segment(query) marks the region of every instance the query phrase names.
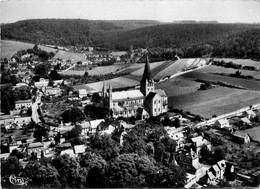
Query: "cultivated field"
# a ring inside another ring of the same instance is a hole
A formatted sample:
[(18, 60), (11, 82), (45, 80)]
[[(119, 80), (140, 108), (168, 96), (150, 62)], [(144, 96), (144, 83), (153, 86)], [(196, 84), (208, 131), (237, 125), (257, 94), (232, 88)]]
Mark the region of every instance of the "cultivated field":
[(185, 69), (189, 69), (194, 68), (198, 66), (205, 65), (207, 61), (204, 59), (196, 58), (198, 59), (180, 59), (174, 62), (154, 76), (154, 79), (161, 79), (181, 72)]
[[(219, 67), (221, 66), (209, 65), (211, 66), (204, 67), (200, 69), (201, 72), (210, 73), (218, 73), (222, 74), (220, 73), (229, 74), (235, 74), (237, 70), (238, 69), (229, 68)], [(250, 75), (254, 77), (256, 79), (260, 79), (260, 72), (258, 71), (241, 70), (240, 70), (243, 76), (244, 75)]]
[(211, 118), (215, 114), (220, 115), (234, 111), (260, 102), (260, 91), (250, 91), (246, 90), (234, 89), (223, 87), (219, 87), (212, 89), (203, 91), (199, 91), (192, 93), (176, 96), (169, 97), (169, 107), (172, 106), (175, 108), (183, 109), (184, 111), (188, 111), (195, 114), (198, 114), (206, 118)]
[(193, 81), (194, 80), (183, 79), (182, 77), (178, 77), (176, 78), (168, 79), (168, 80), (155, 84), (155, 88), (157, 89), (161, 89), (165, 90), (166, 93), (168, 97), (172, 96), (176, 96), (191, 93), (196, 92), (199, 88), (201, 84), (201, 83)]
[(84, 61), (85, 59), (85, 55), (82, 53), (76, 53), (64, 51), (58, 51), (53, 58), (54, 59), (61, 58), (59, 59), (67, 60), (71, 60), (71, 62), (75, 62), (73, 63), (80, 61)]
[(101, 75), (101, 74), (103, 75), (116, 72), (119, 68), (120, 69), (126, 65), (112, 65), (110, 66), (103, 66), (93, 67), (93, 69), (91, 70), (68, 70), (62, 73), (62, 74), (67, 75), (79, 75), (83, 76), (85, 73), (87, 71), (89, 75)]
[[(139, 82), (134, 80), (122, 77), (117, 77), (119, 78), (110, 79), (105, 81), (108, 88), (109, 84), (111, 84), (112, 88), (117, 88), (128, 87), (132, 86), (139, 85)], [(98, 92), (102, 91), (103, 83), (103, 81), (99, 81), (101, 82), (97, 82), (84, 85), (74, 86), (72, 86), (76, 89), (89, 89), (90, 91), (94, 91)]]
[[(16, 53), (20, 50), (26, 50), (34, 47), (34, 44), (22, 42), (17, 41), (5, 40), (1, 40), (1, 58), (10, 58)], [(48, 52), (55, 52), (55, 49), (43, 46), (40, 45), (39, 47), (44, 50)]]
[[(131, 73), (131, 75), (140, 76), (142, 76), (144, 71), (144, 68), (145, 64), (143, 63), (144, 64), (140, 64), (140, 69), (137, 70)], [(164, 61), (160, 61), (162, 62), (158, 62), (150, 63), (150, 67), (151, 71), (156, 68), (156, 67), (161, 65), (165, 63)]]
[(200, 79), (210, 81), (220, 81), (228, 83), (234, 85), (240, 86), (250, 90), (253, 90), (260, 91), (260, 81), (256, 80), (242, 79), (238, 78), (234, 78), (226, 76), (212, 74), (206, 73), (203, 72), (202, 69), (198, 69), (200, 70), (195, 70), (191, 72), (186, 73), (182, 75), (184, 78), (188, 78), (196, 80), (196, 79)]
[(223, 58), (215, 58), (213, 59), (217, 61), (221, 61), (223, 60), (225, 62), (231, 62), (231, 61), (236, 64), (241, 64), (243, 66), (253, 66), (258, 68), (259, 70), (260, 68), (260, 63), (259, 61), (255, 61), (250, 59), (239, 59)]

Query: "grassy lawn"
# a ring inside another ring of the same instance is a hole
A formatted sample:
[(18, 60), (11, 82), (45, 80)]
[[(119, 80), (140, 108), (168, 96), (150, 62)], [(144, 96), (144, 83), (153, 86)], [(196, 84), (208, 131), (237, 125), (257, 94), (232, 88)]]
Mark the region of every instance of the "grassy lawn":
[(83, 53), (76, 53), (64, 51), (58, 51), (53, 58), (54, 59), (60, 58), (61, 59), (68, 60), (68, 59), (72, 61), (73, 62), (84, 61), (85, 59), (85, 57)]

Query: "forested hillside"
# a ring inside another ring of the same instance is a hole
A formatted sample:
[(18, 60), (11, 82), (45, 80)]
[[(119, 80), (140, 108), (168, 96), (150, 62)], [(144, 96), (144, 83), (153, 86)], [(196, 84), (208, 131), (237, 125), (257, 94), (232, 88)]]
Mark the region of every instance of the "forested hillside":
[[(178, 49), (182, 56), (189, 57), (211, 56), (212, 54), (216, 56), (221, 56), (259, 59), (259, 55), (260, 25), (254, 24), (169, 24), (165, 24), (155, 21), (138, 21), (134, 20), (118, 21), (99, 21), (75, 19), (38, 19), (21, 21), (15, 23), (2, 25), (2, 39), (8, 39), (35, 43), (66, 46), (76, 45), (91, 46), (96, 46), (108, 48), (112, 50), (128, 50), (132, 44), (134, 48), (153, 48), (156, 55), (158, 49)], [(156, 59), (160, 60), (160, 54)]]

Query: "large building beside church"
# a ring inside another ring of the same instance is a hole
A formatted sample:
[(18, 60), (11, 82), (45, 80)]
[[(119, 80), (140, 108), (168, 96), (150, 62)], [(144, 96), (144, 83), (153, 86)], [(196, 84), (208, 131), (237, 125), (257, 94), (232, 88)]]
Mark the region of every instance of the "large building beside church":
[(133, 90), (116, 92), (112, 92), (112, 88), (110, 84), (108, 93), (105, 82), (103, 88), (103, 99), (107, 99), (109, 105), (109, 110), (111, 111), (112, 117), (131, 117), (133, 116), (140, 117), (140, 119), (144, 119), (150, 116), (157, 116), (162, 113), (167, 112), (168, 108), (168, 99), (166, 94), (164, 91), (159, 89), (157, 91), (154, 86), (154, 80), (152, 79), (150, 67), (148, 57), (146, 62), (142, 79), (140, 83), (140, 90)]

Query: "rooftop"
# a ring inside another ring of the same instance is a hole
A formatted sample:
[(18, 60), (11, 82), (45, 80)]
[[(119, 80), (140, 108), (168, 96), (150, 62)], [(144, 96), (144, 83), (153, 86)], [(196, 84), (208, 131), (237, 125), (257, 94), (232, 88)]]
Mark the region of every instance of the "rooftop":
[(144, 98), (144, 95), (138, 90), (129, 90), (131, 91), (127, 91), (113, 92), (112, 95), (112, 99), (115, 100), (127, 99), (131, 99)]

